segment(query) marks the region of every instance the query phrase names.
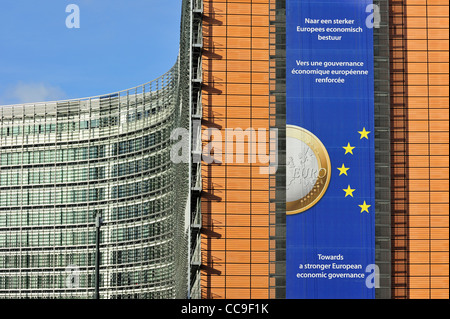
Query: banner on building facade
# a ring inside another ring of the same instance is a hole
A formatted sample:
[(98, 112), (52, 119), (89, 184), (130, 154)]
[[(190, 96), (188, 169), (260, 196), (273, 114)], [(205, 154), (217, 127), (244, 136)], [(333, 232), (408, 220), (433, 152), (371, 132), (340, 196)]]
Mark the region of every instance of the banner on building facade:
[(350, 298), (365, 299), (375, 297), (374, 278), (376, 274), (375, 257), (375, 201), (374, 114), (373, 9), (372, 0), (287, 0), (286, 17), (286, 119), (287, 123), (286, 192), (287, 215), (286, 238), (286, 298), (333, 298), (337, 299)]

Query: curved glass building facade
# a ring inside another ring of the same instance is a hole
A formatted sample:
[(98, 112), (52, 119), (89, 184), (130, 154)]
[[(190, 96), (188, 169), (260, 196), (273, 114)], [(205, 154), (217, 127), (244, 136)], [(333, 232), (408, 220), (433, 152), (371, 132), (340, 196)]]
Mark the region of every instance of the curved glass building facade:
[(101, 216), (103, 223), (100, 230), (100, 284), (102, 297), (109, 298), (137, 297), (144, 298), (176, 298), (177, 250), (180, 230), (175, 228), (184, 220), (186, 189), (177, 179), (181, 171), (170, 161), (171, 131), (180, 125), (182, 103), (178, 99), (178, 62), (167, 74), (142, 86), (105, 96), (61, 102), (6, 106), (1, 108), (0, 235), (0, 297), (89, 297), (93, 292), (95, 277), (96, 216)]

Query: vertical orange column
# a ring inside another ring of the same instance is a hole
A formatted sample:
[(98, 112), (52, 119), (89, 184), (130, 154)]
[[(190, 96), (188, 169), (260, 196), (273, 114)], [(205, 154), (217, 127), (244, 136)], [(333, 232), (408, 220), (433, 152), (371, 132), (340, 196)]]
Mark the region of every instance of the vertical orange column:
[(448, 205), (449, 201), (448, 188), (448, 149), (449, 116), (448, 109), (449, 96), (448, 81), (449, 44), (448, 37), (449, 14), (448, 1), (438, 0), (426, 0), (422, 1), (409, 1), (407, 8), (408, 46), (411, 56), (408, 60), (408, 82), (410, 94), (408, 109), (409, 131), (415, 142), (410, 144), (410, 154), (411, 172), (409, 181), (411, 222), (410, 223), (410, 298), (448, 298), (449, 286), (448, 275), (449, 271), (448, 264), (449, 238)]
[[(404, 135), (406, 144), (393, 142), (394, 160), (394, 171), (406, 173), (394, 177), (393, 186), (405, 183), (403, 198), (408, 200), (405, 209), (408, 215), (394, 214), (394, 223), (402, 218), (406, 219), (407, 235), (402, 227), (393, 227), (394, 259), (397, 254), (405, 254), (405, 265), (394, 264), (394, 298), (400, 294), (395, 283), (402, 283), (400, 268), (404, 270), (408, 298), (449, 298), (449, 245), (449, 180), (449, 141), (448, 137), (449, 127), (449, 89), (448, 85), (449, 67), (449, 13), (448, 0), (407, 0), (405, 1), (393, 1), (392, 10), (402, 14), (391, 20), (395, 47), (391, 50), (393, 63), (392, 76), (392, 89), (393, 101), (400, 101), (404, 108), (393, 112), (406, 120), (403, 125), (394, 117), (392, 130), (394, 137)], [(402, 151), (405, 156), (403, 164), (395, 163), (395, 155)], [(403, 46), (394, 40), (398, 29), (402, 29)], [(395, 246), (399, 237), (404, 241), (403, 245)], [(398, 188), (394, 192), (394, 197), (400, 193)]]
[[(201, 280), (202, 298), (268, 298), (268, 213), (269, 209), (268, 192), (268, 175), (261, 174), (260, 167), (266, 164), (252, 163), (248, 155), (248, 146), (257, 141), (245, 141), (243, 155), (244, 163), (227, 162), (224, 154), (225, 150), (224, 142), (219, 148), (215, 143), (214, 154), (222, 153), (222, 163), (202, 163), (203, 188), (202, 205), (203, 226), (202, 237), (202, 261)], [(202, 103), (203, 107), (203, 117), (202, 124), (204, 145), (218, 137), (208, 138), (204, 130), (210, 129), (221, 135), (223, 143), (226, 136), (225, 129), (269, 129), (269, 55), (268, 51), (269, 23), (269, 0), (204, 0), (203, 34), (204, 38)]]

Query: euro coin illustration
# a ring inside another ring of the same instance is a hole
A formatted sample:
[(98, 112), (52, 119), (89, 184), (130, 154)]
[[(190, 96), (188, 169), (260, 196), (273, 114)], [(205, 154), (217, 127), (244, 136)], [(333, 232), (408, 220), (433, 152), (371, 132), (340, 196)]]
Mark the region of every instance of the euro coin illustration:
[(324, 145), (314, 134), (303, 128), (292, 125), (287, 125), (286, 136), (286, 212), (289, 215), (301, 213), (313, 207), (325, 194), (329, 184), (331, 176), (331, 162), (327, 151)]

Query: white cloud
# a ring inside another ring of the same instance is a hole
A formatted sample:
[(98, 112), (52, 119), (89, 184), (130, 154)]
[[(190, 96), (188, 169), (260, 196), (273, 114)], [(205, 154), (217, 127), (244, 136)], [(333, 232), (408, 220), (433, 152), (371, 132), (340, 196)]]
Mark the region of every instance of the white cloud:
[(1, 101), (13, 104), (29, 103), (36, 102), (53, 101), (57, 100), (64, 99), (66, 95), (60, 88), (43, 83), (23, 83), (21, 82), (6, 90), (3, 94)]

